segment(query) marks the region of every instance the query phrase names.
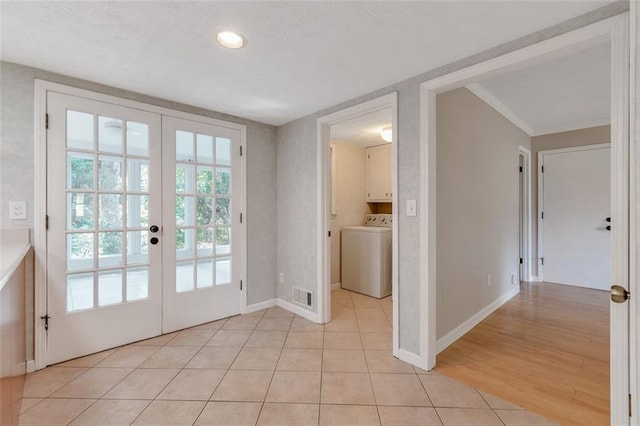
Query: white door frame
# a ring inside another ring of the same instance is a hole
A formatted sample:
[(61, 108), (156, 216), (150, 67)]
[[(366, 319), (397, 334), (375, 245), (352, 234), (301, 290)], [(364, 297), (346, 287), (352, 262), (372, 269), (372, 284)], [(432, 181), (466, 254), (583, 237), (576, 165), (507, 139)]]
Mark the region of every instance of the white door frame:
[(584, 151), (589, 150), (606, 148), (610, 148), (612, 144), (606, 143), (601, 144), (587, 145), (584, 146), (538, 151), (538, 168), (537, 172), (538, 192), (537, 214), (538, 222), (538, 233), (537, 237), (538, 257), (537, 261), (538, 271), (538, 281), (544, 281), (544, 266), (542, 259), (544, 256), (544, 221), (540, 219), (544, 210), (544, 174), (541, 169), (544, 165), (544, 156), (563, 153)]
[[(611, 43), (612, 78), (611, 82), (612, 174), (613, 199), (617, 201), (612, 207), (612, 217), (615, 222), (627, 224), (629, 220), (629, 212), (627, 204), (629, 197), (629, 170), (636, 167), (636, 159), (629, 156), (629, 12), (596, 23), (471, 66), (425, 82), (421, 84), (421, 174), (420, 178), (421, 208), (425, 214), (421, 215), (420, 256), (421, 260), (420, 281), (420, 349), (422, 368), (429, 370), (435, 366), (436, 359), (436, 181), (436, 94), (465, 86), (475, 81), (518, 69), (533, 63), (556, 57), (607, 41)], [(629, 376), (629, 326), (628, 321), (629, 303), (619, 304), (611, 303), (611, 424), (628, 424)], [(635, 292), (636, 282), (629, 280), (629, 241), (633, 247), (638, 241), (639, 235), (625, 233), (625, 227), (619, 226), (612, 230), (613, 248), (612, 278), (613, 282)]]
[(522, 254), (523, 262), (522, 268), (524, 272), (523, 275), (523, 280), (527, 282), (532, 282), (531, 265), (532, 243), (532, 213), (531, 208), (532, 190), (531, 151), (523, 146), (519, 146), (519, 155), (524, 156), (523, 171), (523, 185), (524, 193), (522, 194), (523, 200), (523, 217), (519, 219), (523, 221), (523, 233), (522, 231), (523, 241), (519, 243), (524, 249)]
[[(65, 85), (43, 80), (35, 79), (34, 86), (34, 208), (34, 235), (33, 239), (34, 259), (34, 362), (29, 361), (27, 365), (29, 372), (47, 367), (47, 335), (41, 317), (47, 314), (47, 232), (45, 224), (47, 212), (47, 131), (46, 127), (47, 99), (47, 92), (55, 92), (146, 111), (238, 130), (241, 132), (241, 144), (245, 149), (241, 161), (241, 169), (239, 173), (242, 181), (242, 194), (240, 202), (240, 208), (245, 217), (242, 224), (241, 253), (241, 279), (246, 284), (247, 266), (246, 193), (247, 189), (246, 170), (246, 141), (247, 130), (245, 125), (225, 121), (183, 112)], [(241, 293), (241, 312), (245, 313), (247, 304), (247, 292), (245, 284)]]
[(392, 246), (392, 289), (393, 311), (393, 355), (397, 357), (399, 350), (398, 317), (398, 201), (398, 177), (397, 162), (398, 154), (397, 107), (397, 91), (374, 99), (330, 114), (317, 119), (317, 169), (318, 173), (317, 180), (318, 214), (317, 219), (318, 227), (317, 297), (318, 323), (328, 323), (331, 319), (331, 246), (328, 234), (330, 229), (331, 213), (331, 182), (330, 127), (342, 121), (387, 108), (392, 108), (392, 201), (393, 205)]

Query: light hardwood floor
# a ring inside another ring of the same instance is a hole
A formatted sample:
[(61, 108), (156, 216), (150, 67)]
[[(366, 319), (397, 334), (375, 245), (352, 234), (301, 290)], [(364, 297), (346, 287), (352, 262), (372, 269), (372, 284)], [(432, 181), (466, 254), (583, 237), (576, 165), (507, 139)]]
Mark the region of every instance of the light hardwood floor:
[(589, 425), (609, 425), (609, 292), (547, 283), (522, 283), (520, 294), (504, 305), (437, 357), (436, 371), (459, 380), (564, 424)]

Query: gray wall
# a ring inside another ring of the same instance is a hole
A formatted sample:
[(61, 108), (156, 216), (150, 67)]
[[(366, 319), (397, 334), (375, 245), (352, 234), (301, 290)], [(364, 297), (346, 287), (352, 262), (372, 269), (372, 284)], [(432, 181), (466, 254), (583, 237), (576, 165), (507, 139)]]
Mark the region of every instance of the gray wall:
[[(0, 62), (0, 100), (1, 107), (0, 138), (0, 228), (25, 227), (33, 228), (34, 172), (34, 79), (41, 79), (181, 111), (247, 125), (247, 228), (248, 236), (247, 259), (247, 279), (248, 305), (276, 297), (276, 182), (276, 127), (214, 112), (72, 78), (12, 63)], [(8, 203), (16, 200), (27, 201), (28, 221), (10, 221)]]
[[(436, 254), (437, 292), (437, 313), (436, 326), (438, 339), (518, 285), (517, 279), (519, 266), (519, 145), (530, 149), (530, 137), (467, 89), (463, 88), (437, 95), (437, 250)], [(516, 274), (516, 281), (511, 285), (511, 273)], [(491, 286), (487, 284), (491, 274)]]
[(538, 152), (540, 151), (598, 144), (610, 143), (611, 139), (611, 134), (610, 125), (602, 126), (577, 130), (532, 137), (531, 141), (532, 153), (532, 195), (532, 246), (531, 261), (532, 275), (537, 276), (538, 266), (537, 240), (538, 224), (539, 217), (537, 213), (538, 199)]

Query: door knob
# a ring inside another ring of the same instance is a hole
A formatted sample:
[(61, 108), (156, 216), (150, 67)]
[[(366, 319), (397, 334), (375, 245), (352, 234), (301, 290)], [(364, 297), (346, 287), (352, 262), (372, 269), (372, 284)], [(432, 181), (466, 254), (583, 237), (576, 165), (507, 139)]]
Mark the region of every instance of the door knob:
[(150, 240), (150, 242), (152, 245), (156, 245), (159, 241), (160, 240), (156, 237), (152, 237)]
[(156, 225), (151, 225), (149, 229), (151, 233), (157, 233), (159, 231), (159, 227)]
[(618, 303), (623, 303), (629, 299), (630, 295), (628, 291), (623, 287), (618, 285), (613, 285), (611, 288), (610, 297), (613, 302)]
[(606, 222), (611, 222), (611, 217), (608, 217), (604, 220), (606, 220)]
[(612, 226), (608, 225), (606, 226), (606, 230), (611, 231), (611, 227)]

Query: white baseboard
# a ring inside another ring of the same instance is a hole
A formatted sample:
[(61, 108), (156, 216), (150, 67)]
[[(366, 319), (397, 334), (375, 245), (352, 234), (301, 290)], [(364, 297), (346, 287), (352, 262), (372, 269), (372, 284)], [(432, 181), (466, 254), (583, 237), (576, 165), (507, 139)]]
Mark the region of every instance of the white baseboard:
[(532, 275), (531, 278), (531, 282), (541, 282), (541, 281), (538, 276), (536, 276)]
[(519, 286), (516, 286), (504, 294), (458, 326), (450, 332), (436, 341), (436, 353), (438, 354), (456, 341), (478, 324), (497, 309), (520, 292)]
[(26, 362), (26, 372), (29, 373), (33, 372), (37, 369), (36, 368), (35, 360), (30, 360)]
[(331, 285), (331, 290), (333, 290), (341, 288), (341, 283), (335, 283)]
[(20, 376), (26, 374), (26, 362), (20, 362), (18, 363), (13, 365), (12, 371), (12, 375), (13, 377)]
[(249, 305), (246, 306), (245, 314), (246, 313), (250, 313), (269, 308), (277, 305), (277, 299), (273, 298), (275, 299), (270, 299), (265, 301)]
[(278, 306), (300, 316), (316, 323), (319, 323), (317, 314), (294, 304), (281, 299), (277, 299), (277, 306)]
[(415, 366), (415, 367), (422, 368), (421, 363), (421, 358), (420, 356), (416, 354), (403, 349), (399, 349), (398, 354), (398, 358), (403, 361)]

